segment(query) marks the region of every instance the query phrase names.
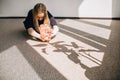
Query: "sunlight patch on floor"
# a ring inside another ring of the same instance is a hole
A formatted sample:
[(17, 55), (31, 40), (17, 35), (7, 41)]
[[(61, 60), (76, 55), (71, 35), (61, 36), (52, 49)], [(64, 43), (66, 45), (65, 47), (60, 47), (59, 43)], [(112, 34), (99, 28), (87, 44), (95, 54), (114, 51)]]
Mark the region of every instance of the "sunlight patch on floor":
[(74, 28), (81, 31), (86, 32), (86, 33), (94, 35), (105, 39), (109, 39), (111, 31), (111, 30), (103, 28), (96, 26), (84, 23), (73, 20), (67, 19), (65, 20), (60, 22), (59, 24), (65, 25), (65, 26)]
[(18, 46), (11, 46), (11, 47), (4, 51), (0, 53), (0, 79), (3, 80), (42, 80), (37, 74), (25, 58), (22, 54), (21, 51), (16, 47)]
[[(112, 20), (102, 20), (104, 19), (100, 20), (94, 19), (95, 20), (91, 19), (82, 19), (82, 21), (85, 21), (97, 24), (100, 25), (98, 24), (103, 25), (105, 25), (107, 29), (107, 26), (109, 28), (111, 24)], [(80, 20), (81, 20), (81, 19), (80, 18)]]
[(99, 66), (101, 65), (104, 54), (104, 52), (102, 52), (99, 50), (87, 44), (70, 37), (71, 36), (68, 36), (59, 32), (57, 36), (52, 40), (49, 43), (45, 42), (40, 42), (32, 40), (27, 40), (26, 42), (34, 49), (46, 60), (55, 68), (64, 76), (69, 80), (88, 80), (88, 79), (85, 75), (86, 68), (90, 68), (92, 67)]
[(66, 29), (62, 28), (60, 28), (60, 29), (72, 34), (77, 35), (77, 36), (89, 41), (102, 46), (105, 47), (106, 47), (106, 45), (96, 41), (87, 37), (85, 37), (81, 35), (75, 33)]

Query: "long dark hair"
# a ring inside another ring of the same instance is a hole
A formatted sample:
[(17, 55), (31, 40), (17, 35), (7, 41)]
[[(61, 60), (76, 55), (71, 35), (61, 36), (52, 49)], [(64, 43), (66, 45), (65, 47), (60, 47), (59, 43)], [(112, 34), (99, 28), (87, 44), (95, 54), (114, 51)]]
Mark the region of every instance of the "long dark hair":
[(33, 11), (33, 22), (36, 30), (39, 32), (39, 31), (38, 27), (39, 29), (38, 18), (37, 17), (38, 13), (42, 12), (43, 14), (44, 12), (44, 23), (42, 24), (46, 24), (50, 25), (50, 20), (49, 20), (46, 6), (42, 3), (38, 3), (34, 6)]

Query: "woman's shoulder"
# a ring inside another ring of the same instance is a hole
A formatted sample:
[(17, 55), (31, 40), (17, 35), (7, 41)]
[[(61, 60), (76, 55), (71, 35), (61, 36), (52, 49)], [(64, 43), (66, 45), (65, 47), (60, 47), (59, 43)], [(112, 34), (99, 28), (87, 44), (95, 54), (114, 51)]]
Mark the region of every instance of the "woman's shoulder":
[(28, 19), (29, 18), (32, 18), (33, 16), (32, 9), (30, 9), (27, 14)]
[(48, 11), (47, 10), (48, 15), (50, 18), (54, 16)]
[(32, 10), (31, 8), (28, 12), (28, 14), (32, 14)]

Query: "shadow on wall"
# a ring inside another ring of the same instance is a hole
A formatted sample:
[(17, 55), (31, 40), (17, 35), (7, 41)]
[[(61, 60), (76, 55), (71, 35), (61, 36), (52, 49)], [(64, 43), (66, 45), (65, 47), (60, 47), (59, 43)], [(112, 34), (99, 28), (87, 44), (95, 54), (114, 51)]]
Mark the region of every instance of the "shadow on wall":
[(3, 5), (5, 1), (4, 0), (0, 0), (0, 16), (3, 12), (3, 8), (4, 9)]
[(119, 10), (120, 4), (120, 0), (112, 0), (112, 17), (115, 18), (120, 18), (120, 8)]

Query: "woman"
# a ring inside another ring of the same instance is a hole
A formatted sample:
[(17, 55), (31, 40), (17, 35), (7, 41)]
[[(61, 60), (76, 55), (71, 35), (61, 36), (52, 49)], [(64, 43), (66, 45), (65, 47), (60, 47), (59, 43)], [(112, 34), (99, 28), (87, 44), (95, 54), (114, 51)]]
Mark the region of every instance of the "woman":
[[(59, 29), (56, 22), (54, 18), (49, 11), (47, 11), (46, 7), (43, 3), (39, 3), (35, 5), (34, 8), (29, 11), (27, 16), (24, 22), (23, 22), (26, 29), (29, 35), (33, 37), (37, 38), (43, 41), (45, 41), (42, 36), (40, 31), (42, 31), (39, 29), (43, 29), (40, 27), (43, 26), (43, 25), (49, 27), (50, 27), (51, 31), (51, 35), (48, 37), (52, 37), (56, 35), (56, 34), (59, 30)], [(49, 39), (50, 40), (45, 40), (47, 41), (51, 40)]]

